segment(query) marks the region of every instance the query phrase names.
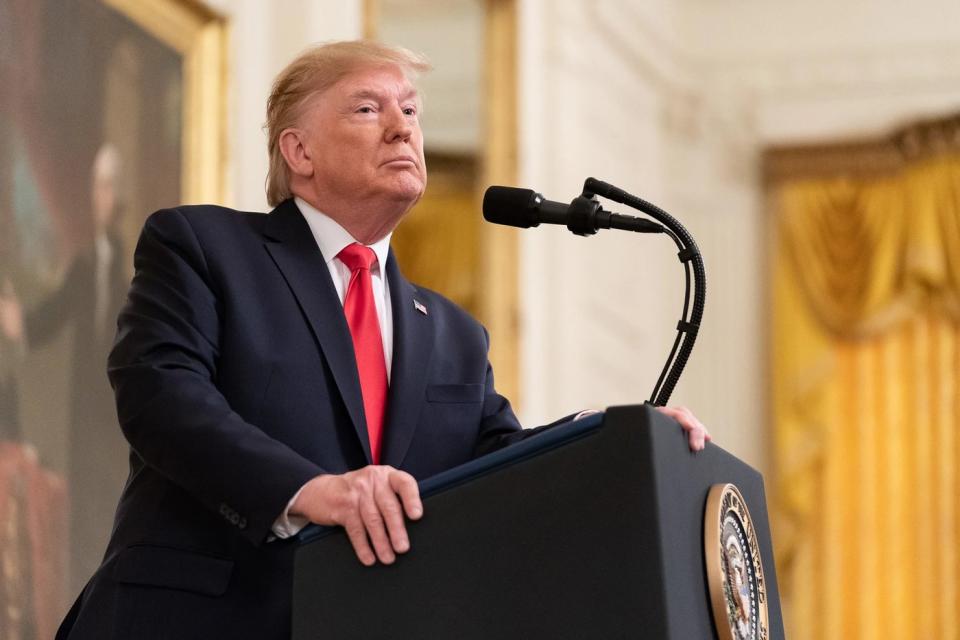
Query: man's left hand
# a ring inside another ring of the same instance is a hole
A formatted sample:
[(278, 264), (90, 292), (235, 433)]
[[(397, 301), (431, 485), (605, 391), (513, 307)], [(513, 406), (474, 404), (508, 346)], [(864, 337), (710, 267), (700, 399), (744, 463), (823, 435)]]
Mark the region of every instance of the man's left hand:
[(712, 440), (711, 436), (704, 425), (700, 422), (688, 408), (684, 407), (654, 407), (661, 413), (676, 420), (687, 434), (690, 450), (695, 452), (704, 449), (705, 443)]

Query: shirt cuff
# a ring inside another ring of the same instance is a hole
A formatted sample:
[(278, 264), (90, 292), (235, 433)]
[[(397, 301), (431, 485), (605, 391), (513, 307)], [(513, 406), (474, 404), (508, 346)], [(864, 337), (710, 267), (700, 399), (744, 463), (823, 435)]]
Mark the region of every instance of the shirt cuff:
[(574, 417), (572, 421), (576, 421), (586, 417), (600, 413), (602, 413), (602, 410), (592, 409), (587, 409), (589, 410), (584, 410), (580, 412)]
[(274, 522), (271, 528), (273, 535), (278, 539), (285, 539), (294, 536), (302, 530), (310, 521), (305, 517), (293, 515), (289, 513), (304, 487), (301, 487), (294, 495), (287, 504), (285, 509)]

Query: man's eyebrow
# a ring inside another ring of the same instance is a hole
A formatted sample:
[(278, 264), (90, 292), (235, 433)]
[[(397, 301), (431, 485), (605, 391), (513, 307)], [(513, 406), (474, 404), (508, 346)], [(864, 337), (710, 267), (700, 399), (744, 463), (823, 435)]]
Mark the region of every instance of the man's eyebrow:
[(375, 90), (369, 89), (359, 89), (349, 94), (349, 99), (368, 98), (380, 98), (382, 95), (382, 93)]
[[(372, 98), (373, 99), (380, 99), (386, 95), (388, 95), (387, 92), (383, 92), (372, 89), (359, 89), (349, 94), (349, 99), (351, 100)], [(410, 99), (417, 99), (420, 98), (416, 89), (412, 89), (401, 95), (401, 100)]]

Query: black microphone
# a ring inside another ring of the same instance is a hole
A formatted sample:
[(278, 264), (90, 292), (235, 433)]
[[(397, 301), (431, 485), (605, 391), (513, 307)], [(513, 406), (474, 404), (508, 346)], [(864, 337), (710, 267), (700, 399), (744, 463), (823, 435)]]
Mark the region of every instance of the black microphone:
[[(482, 207), (484, 218), (489, 222), (525, 228), (535, 227), (542, 223), (566, 225), (573, 233), (584, 236), (594, 234), (599, 228), (612, 228), (644, 233), (666, 233), (679, 248), (678, 257), (684, 267), (686, 283), (683, 310), (673, 346), (649, 400), (653, 404), (661, 406), (666, 404), (688, 360), (698, 333), (704, 309), (706, 280), (703, 259), (692, 237), (682, 224), (661, 208), (608, 183), (591, 177), (586, 179), (582, 193), (568, 205), (544, 199), (542, 195), (531, 190), (499, 186), (489, 187), (485, 193)], [(604, 210), (597, 201), (597, 196), (622, 204), (649, 216), (654, 220), (617, 214)], [(693, 305), (690, 304), (691, 282), (694, 288)]]
[(658, 233), (664, 231), (664, 227), (658, 223), (642, 218), (617, 214), (603, 209), (594, 198), (581, 195), (568, 204), (547, 200), (540, 194), (528, 189), (499, 186), (491, 186), (486, 190), (482, 206), (484, 218), (493, 223), (524, 228), (535, 227), (542, 223), (564, 225), (575, 234), (584, 236), (594, 234), (599, 229), (613, 228), (643, 233)]

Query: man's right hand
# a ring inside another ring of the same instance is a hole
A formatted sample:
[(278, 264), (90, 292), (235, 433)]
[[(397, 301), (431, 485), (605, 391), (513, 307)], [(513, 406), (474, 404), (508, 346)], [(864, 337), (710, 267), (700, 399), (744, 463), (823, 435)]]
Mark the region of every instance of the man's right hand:
[(371, 566), (377, 560), (385, 564), (393, 563), (397, 553), (405, 553), (410, 547), (404, 516), (416, 521), (423, 515), (423, 508), (416, 480), (409, 474), (389, 466), (368, 466), (358, 470), (339, 475), (328, 474), (315, 477), (304, 486), (290, 510), (290, 514), (304, 516), (315, 524), (343, 526), (359, 559), (364, 565)]

